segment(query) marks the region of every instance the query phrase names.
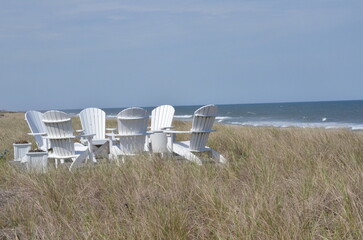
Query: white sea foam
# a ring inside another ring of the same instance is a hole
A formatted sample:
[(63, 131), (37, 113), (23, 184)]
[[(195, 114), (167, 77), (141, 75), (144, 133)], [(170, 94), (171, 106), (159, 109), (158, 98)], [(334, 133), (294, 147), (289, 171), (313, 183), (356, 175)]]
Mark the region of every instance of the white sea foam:
[(218, 116), (217, 115), (216, 120), (223, 120), (230, 119), (233, 117), (222, 116)]
[(290, 127), (305, 128), (318, 128), (333, 129), (337, 129), (346, 128), (354, 130), (363, 130), (363, 125), (361, 125), (350, 123), (346, 123), (326, 122), (322, 123), (322, 122), (311, 123), (295, 122), (273, 121), (254, 121), (238, 122), (234, 121), (236, 122), (232, 122), (229, 124), (246, 126), (265, 127), (271, 127), (286, 128)]
[(224, 120), (232, 119), (232, 117), (224, 116), (217, 116), (216, 118), (217, 122), (221, 123), (222, 122), (226, 121)]
[(354, 131), (358, 131), (363, 130), (363, 125), (354, 125), (356, 126), (352, 126), (352, 130)]
[[(291, 127), (304, 128), (315, 128), (336, 129), (340, 129), (344, 128), (353, 130), (354, 131), (363, 131), (363, 124), (330, 122), (327, 122), (327, 118), (322, 118), (322, 122), (315, 122), (311, 123), (301, 122), (277, 121), (265, 121), (269, 118), (258, 118), (261, 120), (251, 121), (242, 121), (242, 117), (240, 118), (236, 118), (225, 116), (217, 116), (215, 120), (219, 123), (237, 125), (245, 126), (264, 127), (268, 127), (287, 128)], [(193, 115), (175, 115), (174, 118), (181, 120), (190, 120)], [(116, 118), (117, 115), (112, 114), (105, 116), (108, 118)]]
[(192, 118), (193, 115), (174, 115), (174, 118), (179, 119), (187, 119)]

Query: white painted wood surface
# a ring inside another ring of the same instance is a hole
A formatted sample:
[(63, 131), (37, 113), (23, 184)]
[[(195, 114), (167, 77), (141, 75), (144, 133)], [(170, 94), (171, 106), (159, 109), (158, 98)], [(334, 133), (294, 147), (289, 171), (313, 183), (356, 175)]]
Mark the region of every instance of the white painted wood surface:
[(23, 144), (15, 144), (14, 142), (13, 146), (14, 150), (14, 161), (23, 161), (23, 158), (27, 156), (25, 155), (30, 151), (31, 147), (31, 143)]
[(104, 111), (98, 108), (87, 108), (83, 110), (82, 110), (79, 115), (81, 123), (83, 129), (85, 134), (95, 134), (94, 138), (93, 139), (94, 141), (99, 140), (105, 140), (106, 138), (105, 134), (106, 132), (106, 115)]
[(211, 133), (212, 131), (212, 127), (214, 123), (218, 110), (217, 106), (213, 105), (206, 105), (196, 110), (194, 113), (191, 132), (190, 149), (191, 151), (202, 152), (204, 149), (207, 143), (210, 131)]
[(161, 105), (163, 106), (159, 106), (151, 111), (151, 131), (161, 130), (163, 128), (167, 127), (171, 127), (175, 111), (174, 107), (170, 105)]
[[(172, 123), (175, 111), (174, 107), (170, 105), (162, 105), (152, 110), (151, 117), (151, 131), (156, 131), (163, 130), (166, 128), (170, 128), (172, 125)], [(162, 133), (155, 133), (151, 135), (150, 136), (150, 141), (151, 149), (153, 153), (163, 153), (168, 152), (167, 145), (167, 137), (165, 133), (161, 132)]]
[(74, 138), (72, 125), (71, 118), (69, 115), (63, 112), (59, 111), (56, 111), (52, 110), (54, 111), (49, 111), (43, 114), (43, 122), (45, 125), (47, 133), (47, 138), (51, 140), (54, 139), (58, 140), (61, 139), (72, 139)]
[[(74, 143), (74, 138), (71, 117), (67, 114), (63, 112), (57, 111), (49, 111), (43, 114), (43, 121), (45, 125), (48, 134), (47, 138), (48, 138), (52, 147), (52, 150), (49, 155), (49, 158), (62, 159), (60, 160), (68, 159), (72, 159), (73, 162), (70, 169), (74, 166), (74, 162), (78, 161), (76, 165), (80, 162), (84, 163), (87, 157), (93, 160), (92, 147), (92, 142), (93, 141), (89, 140), (89, 146), (83, 146), (78, 143)], [(78, 149), (74, 148), (79, 145)], [(57, 166), (57, 160), (56, 163)]]
[(52, 151), (49, 157), (52, 158), (62, 158), (60, 159), (75, 158), (75, 151), (73, 139), (74, 139), (72, 124), (71, 119), (69, 115), (63, 112), (57, 111), (49, 111), (43, 114), (43, 121), (46, 127), (48, 134), (47, 138), (48, 138), (52, 146)]
[[(202, 164), (202, 160), (192, 152), (203, 152), (210, 151), (214, 160), (220, 163), (225, 163), (226, 159), (220, 154), (216, 151), (206, 146), (210, 132), (216, 131), (212, 129), (218, 109), (216, 105), (207, 105), (195, 110), (193, 118), (192, 127), (190, 131), (180, 131), (166, 130), (165, 132), (171, 134), (170, 139), (171, 145), (170, 143), (169, 150), (189, 160), (198, 164)], [(174, 142), (175, 137), (174, 136), (175, 133), (191, 133), (191, 141)]]
[(25, 119), (29, 127), (31, 132), (32, 133), (28, 134), (33, 136), (36, 142), (38, 148), (42, 150), (47, 151), (47, 139), (45, 138), (46, 134), (46, 129), (44, 124), (42, 120), (43, 113), (36, 111), (29, 111), (25, 113)]
[[(83, 134), (95, 134), (92, 140), (94, 153), (95, 156), (101, 158), (105, 158), (103, 157), (109, 158), (110, 151), (112, 144), (111, 140), (106, 137), (106, 113), (102, 110), (98, 108), (87, 108), (82, 110), (79, 115), (82, 127)], [(83, 141), (84, 144), (87, 144), (86, 141)], [(106, 152), (106, 157), (105, 155)]]
[(46, 152), (30, 152), (26, 154), (27, 161), (26, 162), (27, 169), (30, 171), (38, 172), (39, 173), (44, 173), (47, 171), (48, 165), (48, 153)]
[(202, 165), (202, 160), (190, 151), (189, 147), (190, 141), (185, 141), (181, 142), (174, 142), (173, 145), (173, 152), (178, 155), (183, 157), (190, 161), (191, 161), (199, 165)]
[(147, 134), (148, 116), (146, 110), (141, 108), (134, 107), (132, 108), (128, 108), (122, 111), (117, 115), (118, 129), (118, 133), (115, 137), (119, 139), (119, 151), (115, 150), (121, 155), (131, 155), (138, 154), (144, 151), (145, 147), (145, 138)]

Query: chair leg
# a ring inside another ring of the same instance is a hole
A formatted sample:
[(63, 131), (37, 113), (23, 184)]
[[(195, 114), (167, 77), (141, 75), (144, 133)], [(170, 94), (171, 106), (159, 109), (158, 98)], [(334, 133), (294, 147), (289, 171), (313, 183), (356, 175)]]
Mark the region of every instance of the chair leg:
[(117, 160), (119, 155), (122, 155), (122, 152), (118, 145), (119, 144), (114, 144), (114, 142), (110, 141), (110, 153), (111, 157), (110, 158), (114, 160)]
[(149, 136), (146, 136), (146, 140), (144, 146), (144, 151), (146, 152), (150, 152), (151, 150), (151, 145), (150, 147), (151, 144), (149, 138)]
[(69, 168), (69, 169), (71, 172), (73, 168), (78, 167), (79, 167), (85, 163), (85, 161), (89, 155), (89, 150), (87, 150), (85, 151), (78, 156), (77, 158), (71, 160), (73, 160), (73, 161)]
[(110, 152), (109, 143), (107, 142), (105, 143), (95, 150), (94, 151), (93, 155), (94, 153), (95, 160), (96, 162), (96, 157), (99, 157), (104, 158), (107, 153), (107, 158), (109, 158)]
[[(120, 166), (120, 157), (118, 157), (114, 160), (116, 161), (116, 165), (119, 166)], [(121, 156), (121, 163), (125, 163), (125, 157), (123, 156)]]
[(88, 157), (91, 162), (95, 163), (97, 162), (95, 156), (93, 152), (93, 147), (92, 138), (88, 138)]
[(211, 150), (213, 159), (218, 162), (221, 163), (226, 163), (227, 161), (220, 153), (212, 149)]
[(199, 165), (202, 165), (202, 160), (195, 155), (186, 148), (176, 144), (173, 144), (173, 149), (172, 147), (173, 152), (187, 159), (188, 160), (193, 162)]
[(117, 148), (116, 150), (117, 146), (112, 146), (111, 150), (110, 151), (110, 155), (111, 155), (110, 159), (117, 160), (119, 154), (118, 153)]

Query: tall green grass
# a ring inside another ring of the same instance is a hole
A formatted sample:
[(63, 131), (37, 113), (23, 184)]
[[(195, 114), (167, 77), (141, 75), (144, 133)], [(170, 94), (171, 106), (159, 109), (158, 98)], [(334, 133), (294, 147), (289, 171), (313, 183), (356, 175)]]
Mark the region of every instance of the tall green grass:
[[(85, 167), (71, 174), (65, 169), (51, 170), (45, 174), (34, 174), (20, 171), (3, 160), (0, 164), (0, 237), (12, 239), (217, 239), (363, 239), (363, 134), (344, 130), (256, 128), (216, 125), (218, 132), (211, 134), (209, 145), (220, 152), (229, 160), (225, 165), (209, 163), (199, 166), (183, 160), (145, 155), (134, 157), (119, 165), (103, 161), (95, 167)], [(26, 134), (28, 130), (22, 114), (6, 114), (0, 121), (0, 149), (11, 148), (12, 142), (21, 138), (32, 140)], [(186, 123), (177, 123), (179, 129), (187, 129), (190, 125)], [(75, 119), (75, 128), (79, 128), (79, 122)], [(115, 122), (108, 122), (108, 126), (114, 126)]]

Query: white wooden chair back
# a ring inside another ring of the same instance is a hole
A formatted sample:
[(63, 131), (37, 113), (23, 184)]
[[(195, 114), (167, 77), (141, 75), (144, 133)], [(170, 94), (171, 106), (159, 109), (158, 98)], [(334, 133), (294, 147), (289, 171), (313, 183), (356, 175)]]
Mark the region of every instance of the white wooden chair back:
[[(151, 131), (154, 131), (161, 130), (166, 127), (171, 127), (175, 111), (174, 107), (173, 107), (169, 105), (162, 105), (152, 110), (151, 117)], [(150, 136), (151, 146), (152, 152), (157, 153), (164, 153), (168, 151), (167, 146), (167, 137), (165, 133), (155, 133)]]
[(71, 117), (67, 114), (63, 112), (59, 111), (49, 111), (43, 114), (43, 123), (45, 124), (49, 139), (59, 139), (74, 138), (73, 133), (73, 129), (71, 119)]
[(106, 115), (104, 111), (100, 109), (96, 108), (88, 108), (83, 110), (82, 110), (79, 115), (83, 130), (84, 130), (84, 134), (96, 134), (93, 138), (93, 140), (97, 140), (106, 139), (105, 132), (106, 134)]
[(152, 110), (151, 115), (151, 129), (152, 131), (161, 130), (161, 128), (168, 127), (170, 127), (172, 123), (175, 111), (174, 107), (169, 105), (162, 105)]
[(128, 108), (122, 111), (117, 115), (118, 127), (118, 133), (120, 137), (120, 148), (123, 154), (135, 154), (139, 153), (143, 151), (145, 147), (145, 138), (147, 130), (148, 120), (147, 110), (140, 108), (133, 107), (135, 108)]
[(73, 143), (72, 139), (50, 139), (50, 144), (52, 144), (52, 150), (49, 155), (49, 157), (51, 157), (63, 159), (74, 158), (75, 156), (75, 150), (74, 141)]
[(58, 158), (71, 158), (75, 156), (74, 142), (71, 140), (74, 138), (71, 117), (67, 114), (63, 112), (57, 111), (49, 111), (43, 114), (43, 121), (45, 125), (48, 134), (47, 138), (49, 139), (52, 149), (52, 153), (49, 155)]
[(191, 132), (190, 149), (192, 151), (203, 151), (207, 143), (210, 132), (213, 132), (212, 127), (218, 110), (217, 106), (213, 105), (206, 105), (196, 110), (194, 113)]
[[(25, 113), (25, 119), (32, 133), (46, 133), (46, 129), (44, 124), (42, 121), (43, 113), (36, 111), (29, 111)], [(38, 135), (34, 135), (35, 140), (37, 145), (39, 149), (42, 149), (46, 150), (46, 138), (45, 140), (44, 136)]]

